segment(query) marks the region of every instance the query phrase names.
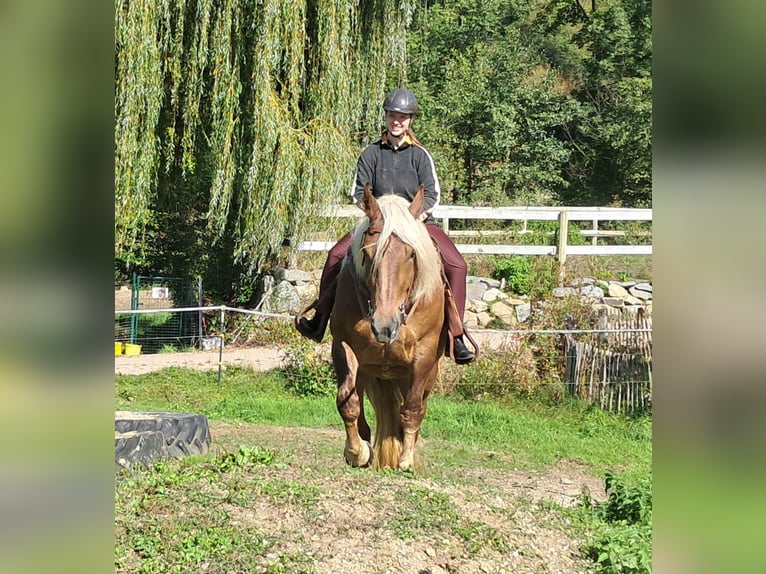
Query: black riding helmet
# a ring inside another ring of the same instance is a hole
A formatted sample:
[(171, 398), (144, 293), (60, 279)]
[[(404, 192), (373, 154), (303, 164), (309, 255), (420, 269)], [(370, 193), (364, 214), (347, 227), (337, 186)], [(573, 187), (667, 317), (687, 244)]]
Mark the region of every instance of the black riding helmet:
[(417, 100), (414, 94), (409, 89), (398, 88), (389, 93), (382, 104), (385, 111), (397, 112), (414, 115), (418, 113), (419, 108)]

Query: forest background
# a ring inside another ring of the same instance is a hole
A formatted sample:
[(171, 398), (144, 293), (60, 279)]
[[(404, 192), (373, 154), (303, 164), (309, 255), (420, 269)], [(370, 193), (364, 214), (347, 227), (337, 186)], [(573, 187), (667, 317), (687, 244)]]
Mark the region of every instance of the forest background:
[(434, 157), (445, 203), (464, 205), (569, 205), (651, 207), (651, 140), (652, 58), (651, 3), (647, 0), (358, 0), (117, 0), (115, 24), (115, 280), (137, 274), (202, 277), (207, 297), (246, 305), (259, 275), (283, 256), (285, 240), (298, 241), (308, 232), (321, 205), (346, 203), (360, 149), (379, 137), (383, 123), (381, 103), (388, 90), (404, 85), (415, 92), (422, 108), (412, 127)]

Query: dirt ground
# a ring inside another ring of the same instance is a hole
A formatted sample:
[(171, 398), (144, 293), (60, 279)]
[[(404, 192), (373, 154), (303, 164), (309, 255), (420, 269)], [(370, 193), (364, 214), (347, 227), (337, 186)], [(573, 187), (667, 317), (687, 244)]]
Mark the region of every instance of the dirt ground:
[[(219, 359), (224, 368), (228, 366), (246, 367), (261, 371), (273, 370), (281, 367), (285, 359), (284, 350), (278, 346), (261, 346), (245, 348), (225, 348), (220, 358), (218, 350), (210, 351), (193, 351), (174, 353), (164, 353), (130, 356), (115, 356), (115, 374), (136, 375), (151, 372), (169, 367), (177, 367), (195, 369), (204, 371), (218, 369)], [(477, 330), (471, 333), (482, 349), (490, 349), (507, 348), (515, 345), (519, 340), (519, 335), (502, 331), (484, 330)], [(329, 350), (330, 344), (326, 341), (321, 345)]]
[[(588, 574), (594, 571), (593, 565), (581, 556), (579, 548), (584, 541), (573, 535), (566, 519), (555, 506), (572, 507), (586, 487), (594, 498), (603, 500), (603, 480), (588, 474), (584, 466), (574, 461), (563, 461), (544, 471), (518, 470), (510, 459), (495, 467), (451, 468), (428, 466), (423, 473), (411, 478), (370, 471), (349, 471), (343, 460), (344, 436), (342, 430), (289, 428), (215, 422), (210, 422), (214, 451), (230, 452), (243, 443), (272, 449), (291, 460), (282, 470), (272, 470), (282, 484), (291, 484), (296, 493), (316, 488), (319, 493), (318, 505), (311, 512), (262, 496), (253, 508), (232, 508), (232, 521), (245, 527), (252, 524), (266, 529), (265, 535), (279, 541), (279, 550), (311, 557), (316, 574), (355, 572), (382, 574), (459, 574), (506, 573)], [(421, 534), (409, 537), (397, 533), (396, 526), (410, 511), (402, 506), (414, 490), (445, 498), (454, 512), (451, 521), (474, 527), (474, 533), (465, 540), (455, 534), (459, 529), (438, 515), (430, 515), (431, 524), (418, 524), (416, 512), (406, 524)], [(420, 440), (426, 461), (430, 450), (443, 448), (438, 439)], [(503, 547), (494, 547), (485, 534), (493, 531), (493, 540), (502, 541)], [(471, 551), (471, 539), (480, 549)]]
[[(445, 496), (463, 521), (495, 532), (508, 549), (501, 552), (486, 544), (478, 554), (468, 551), (469, 544), (444, 525), (411, 539), (403, 539), (387, 524), (397, 516), (397, 500), (404, 499), (413, 485), (395, 476), (376, 475), (371, 472), (343, 478), (354, 482), (354, 488), (339, 487), (337, 480), (347, 472), (342, 453), (344, 436), (341, 430), (268, 427), (210, 421), (213, 452), (233, 452), (241, 443), (271, 448), (303, 463), (288, 466), (280, 471), (279, 479), (306, 488), (319, 488), (322, 494), (319, 511), (307, 514), (264, 498), (252, 510), (232, 509), (234, 523), (268, 525), (273, 529), (267, 533), (280, 541), (281, 549), (312, 557), (316, 574), (336, 574), (355, 564), (354, 571), (391, 574), (506, 573), (588, 574), (594, 567), (580, 555), (579, 548), (583, 541), (573, 536), (554, 506), (571, 507), (586, 488), (595, 500), (605, 499), (603, 479), (589, 474), (584, 466), (574, 461), (563, 461), (544, 471), (517, 470), (511, 460), (485, 467), (433, 470), (414, 480), (420, 488)], [(141, 374), (171, 366), (208, 370), (219, 367), (219, 351), (198, 352), (115, 357), (115, 374)], [(279, 369), (285, 358), (283, 349), (275, 346), (225, 350), (220, 363), (263, 370)], [(506, 345), (509, 340), (486, 333), (479, 343), (485, 348)], [(437, 439), (420, 441), (426, 461), (430, 448), (442, 449)]]
[(206, 371), (217, 369), (220, 361), (224, 368), (228, 366), (246, 367), (261, 371), (267, 371), (279, 368), (284, 360), (284, 351), (276, 346), (224, 350), (221, 356), (218, 351), (199, 351), (172, 353), (165, 353), (130, 356), (115, 356), (115, 374), (135, 375), (148, 373), (170, 367), (188, 368)]

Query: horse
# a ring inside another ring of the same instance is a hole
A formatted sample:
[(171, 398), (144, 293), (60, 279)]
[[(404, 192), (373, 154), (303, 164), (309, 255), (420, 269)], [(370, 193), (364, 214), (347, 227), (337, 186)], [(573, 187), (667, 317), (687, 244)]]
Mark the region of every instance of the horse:
[[(415, 449), (429, 394), (436, 380), (448, 337), (445, 319), (445, 292), (440, 257), (420, 217), (424, 206), (423, 185), (419, 186), (412, 203), (399, 196), (387, 195), (375, 199), (368, 184), (364, 190), (361, 206), (366, 216), (355, 228), (350, 248), (338, 277), (335, 301), (330, 320), (332, 339), (332, 357), (338, 385), (336, 404), (345, 426), (346, 437), (344, 455), (346, 462), (355, 467), (389, 468), (403, 470), (416, 469), (421, 465)], [(371, 430), (364, 413), (364, 395), (369, 398), (375, 413), (376, 425), (374, 445), (371, 441)]]

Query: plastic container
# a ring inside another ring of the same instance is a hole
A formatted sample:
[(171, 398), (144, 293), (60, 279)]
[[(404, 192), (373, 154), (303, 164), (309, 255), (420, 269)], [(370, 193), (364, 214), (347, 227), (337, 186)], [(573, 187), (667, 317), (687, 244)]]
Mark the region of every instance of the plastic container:
[(133, 356), (140, 355), (141, 351), (141, 346), (133, 344), (125, 343), (124, 346), (124, 354), (127, 356)]

